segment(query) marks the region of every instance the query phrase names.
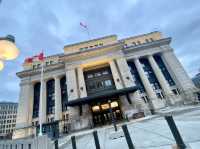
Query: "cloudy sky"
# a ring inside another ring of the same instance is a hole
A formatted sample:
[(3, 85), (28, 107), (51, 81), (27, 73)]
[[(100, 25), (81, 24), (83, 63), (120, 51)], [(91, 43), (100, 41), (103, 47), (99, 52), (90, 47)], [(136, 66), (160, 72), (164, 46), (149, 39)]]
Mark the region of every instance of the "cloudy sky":
[(26, 57), (37, 54), (43, 49), (47, 55), (49, 55), (63, 52), (62, 47), (67, 44), (82, 41), (88, 39), (87, 33), (79, 26), (80, 21), (86, 22), (89, 28), (91, 38), (94, 38), (104, 36), (111, 34), (117, 34), (118, 38), (122, 38), (154, 31), (157, 30), (161, 31), (167, 37), (173, 37), (172, 46), (179, 59), (186, 69), (190, 76), (194, 76), (200, 67), (200, 5), (200, 0), (170, 0), (118, 0), (47, 0), (3, 0), (0, 4), (0, 36), (4, 36), (8, 34), (13, 34), (16, 38), (16, 43), (20, 50), (20, 56), (15, 61), (5, 62), (5, 69), (0, 72), (0, 101), (18, 101), (19, 87), (19, 80), (16, 76), (16, 72), (22, 70), (21, 64)]

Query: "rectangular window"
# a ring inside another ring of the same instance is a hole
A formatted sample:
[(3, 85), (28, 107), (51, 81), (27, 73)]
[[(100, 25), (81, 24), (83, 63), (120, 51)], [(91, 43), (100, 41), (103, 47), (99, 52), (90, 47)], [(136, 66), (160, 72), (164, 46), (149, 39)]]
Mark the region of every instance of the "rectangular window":
[(104, 75), (108, 75), (110, 73), (107, 71), (103, 71), (102, 74)]
[(31, 144), (28, 144), (28, 149), (31, 149)]
[(95, 72), (95, 77), (98, 77), (102, 75), (100, 74), (102, 73), (98, 72), (96, 74)]
[(111, 80), (105, 80), (104, 83), (105, 81), (105, 86), (108, 87), (108, 86), (112, 86), (112, 84)]
[(93, 78), (93, 74), (88, 74), (87, 77), (88, 79)]

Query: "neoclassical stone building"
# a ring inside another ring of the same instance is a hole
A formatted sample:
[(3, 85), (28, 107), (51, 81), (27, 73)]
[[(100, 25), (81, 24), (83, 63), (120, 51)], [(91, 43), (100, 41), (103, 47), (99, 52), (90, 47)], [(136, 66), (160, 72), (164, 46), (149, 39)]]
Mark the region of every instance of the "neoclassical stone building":
[[(45, 57), (44, 78), (40, 82), (41, 70), (41, 62), (36, 59), (29, 63), (25, 62), (23, 71), (16, 73), (21, 80), (20, 87), (20, 97), (18, 110), (16, 130), (13, 138), (25, 137), (37, 134), (39, 126), (39, 113), (41, 114), (44, 132), (51, 133), (58, 131), (61, 133), (95, 127), (109, 123), (113, 117), (115, 121), (122, 121), (127, 118), (136, 118), (147, 115), (152, 114), (157, 110), (169, 106), (174, 106), (184, 104), (196, 103), (196, 88), (179, 61), (176, 57), (173, 50), (170, 45), (171, 38), (164, 38), (159, 31), (146, 34), (118, 40), (116, 35), (113, 35), (74, 44), (64, 46), (64, 53), (56, 55)], [(40, 96), (40, 86), (44, 88)], [(43, 108), (39, 108), (41, 103)], [(41, 95), (43, 100), (39, 99)]]

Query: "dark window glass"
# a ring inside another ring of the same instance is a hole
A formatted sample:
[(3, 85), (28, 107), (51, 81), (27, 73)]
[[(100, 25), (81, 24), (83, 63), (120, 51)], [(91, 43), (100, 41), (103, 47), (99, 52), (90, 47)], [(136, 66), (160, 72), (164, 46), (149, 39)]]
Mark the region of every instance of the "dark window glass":
[(128, 62), (129, 67), (134, 81), (137, 86), (138, 86), (141, 93), (145, 92), (144, 86), (141, 80), (136, 68), (134, 63), (132, 62)]
[(54, 114), (55, 110), (54, 111), (55, 101), (55, 82), (52, 78), (52, 80), (49, 80), (46, 85), (47, 87), (47, 93), (46, 91), (47, 95), (47, 114)]
[(40, 94), (40, 83), (36, 83), (34, 86), (34, 95), (33, 110), (33, 118), (34, 118), (38, 117), (39, 113), (39, 108)]
[(142, 58), (141, 60), (140, 58), (140, 61), (143, 67), (145, 73), (148, 78), (148, 79), (154, 90), (161, 89), (160, 85), (151, 67), (147, 59)]
[(28, 149), (31, 149), (31, 144), (28, 144)]
[(154, 56), (154, 58), (162, 72), (165, 78), (168, 82), (170, 86), (174, 86), (175, 84), (175, 83), (172, 78), (167, 69), (164, 63), (159, 55), (155, 55), (157, 56)]
[(88, 71), (84, 72), (85, 81), (86, 83), (86, 87), (88, 95), (97, 93), (98, 92), (104, 91), (108, 89), (115, 89), (114, 82), (113, 80), (111, 71), (109, 67), (104, 67), (106, 68), (102, 68)]
[(60, 82), (61, 88), (61, 92), (62, 106), (62, 111), (66, 111), (67, 110), (67, 106), (66, 106), (68, 101), (67, 86), (66, 81), (66, 77), (65, 76), (61, 78)]

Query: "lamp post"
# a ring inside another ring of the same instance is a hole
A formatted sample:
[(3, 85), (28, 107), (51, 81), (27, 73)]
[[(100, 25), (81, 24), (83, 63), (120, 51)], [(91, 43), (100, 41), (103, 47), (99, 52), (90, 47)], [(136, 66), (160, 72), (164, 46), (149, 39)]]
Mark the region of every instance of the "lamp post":
[(108, 100), (109, 105), (109, 109), (111, 116), (111, 118), (115, 131), (117, 131), (116, 119), (115, 119), (112, 109), (111, 104), (111, 100)]
[(0, 37), (0, 69), (1, 71), (4, 67), (3, 61), (8, 60), (12, 60), (16, 58), (17, 58), (18, 54), (19, 56), (19, 51), (15, 44), (15, 37), (11, 35), (7, 35), (6, 37)]

